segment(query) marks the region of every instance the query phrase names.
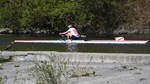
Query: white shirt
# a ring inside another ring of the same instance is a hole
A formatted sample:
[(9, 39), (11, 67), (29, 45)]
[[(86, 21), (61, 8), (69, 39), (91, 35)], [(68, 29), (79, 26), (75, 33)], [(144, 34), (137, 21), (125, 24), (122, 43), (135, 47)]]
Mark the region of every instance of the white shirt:
[(72, 27), (73, 28), (70, 28), (66, 31), (70, 32), (73, 36), (79, 37), (80, 36), (76, 29)]

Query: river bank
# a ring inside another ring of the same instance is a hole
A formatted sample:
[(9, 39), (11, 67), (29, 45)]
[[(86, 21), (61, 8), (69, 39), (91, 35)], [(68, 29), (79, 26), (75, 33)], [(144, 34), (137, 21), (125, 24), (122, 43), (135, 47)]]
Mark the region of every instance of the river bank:
[[(78, 72), (76, 73), (81, 73), (77, 75), (79, 76), (70, 77), (68, 83), (69, 84), (93, 84), (91, 83), (100, 84), (149, 84), (150, 82), (150, 71), (149, 73), (150, 67), (150, 54), (140, 54), (114, 53), (81, 53), (73, 52), (75, 53), (69, 52), (62, 52), (36, 51), (1, 51), (0, 54), (0, 58), (10, 59), (10, 61), (8, 62), (4, 62), (0, 63), (0, 75), (2, 79), (3, 84), (36, 84), (37, 80), (37, 77), (33, 76), (34, 71), (31, 69), (35, 66), (35, 62), (38, 62), (49, 61), (48, 57), (57, 57), (63, 62), (69, 60), (69, 62), (67, 65), (68, 68), (72, 68), (70, 67), (75, 66), (77, 67), (75, 69), (79, 68)], [(86, 75), (84, 74), (85, 72), (90, 74), (92, 75)]]
[(63, 52), (47, 51), (1, 51), (0, 54), (2, 57), (7, 58), (13, 57), (13, 60), (16, 61), (23, 61), (21, 60), (32, 61), (30, 60), (34, 61), (34, 59), (37, 61), (42, 61), (48, 59), (47, 57), (52, 55), (60, 57), (63, 59), (66, 58), (64, 59), (69, 59), (70, 62), (81, 62), (86, 63), (90, 61), (90, 62), (95, 63), (132, 63), (145, 64), (149, 64), (150, 62), (150, 54), (136, 54), (120, 53), (88, 53), (72, 52)]

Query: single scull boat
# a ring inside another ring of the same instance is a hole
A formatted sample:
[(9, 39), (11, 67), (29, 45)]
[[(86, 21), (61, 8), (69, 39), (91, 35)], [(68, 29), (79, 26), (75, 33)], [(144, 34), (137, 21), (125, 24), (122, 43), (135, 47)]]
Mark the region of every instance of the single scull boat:
[(116, 40), (16, 40), (13, 42), (18, 43), (70, 43), (85, 44), (145, 44), (150, 40), (124, 40), (124, 38), (122, 37), (118, 37), (116, 38), (114, 39)]

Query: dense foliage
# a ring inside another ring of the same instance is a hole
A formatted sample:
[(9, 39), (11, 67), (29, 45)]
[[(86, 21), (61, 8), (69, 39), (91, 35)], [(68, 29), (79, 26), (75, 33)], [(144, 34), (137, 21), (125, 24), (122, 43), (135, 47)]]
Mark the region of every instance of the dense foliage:
[(4, 27), (11, 28), (14, 32), (18, 32), (26, 30), (26, 32), (31, 32), (31, 33), (39, 31), (41, 32), (45, 32), (50, 34), (55, 33), (66, 30), (65, 28), (68, 24), (72, 24), (76, 26), (80, 32), (85, 32), (85, 33), (89, 32), (98, 33), (109, 33), (114, 31), (115, 29), (120, 28), (149, 28), (150, 24), (150, 8), (149, 6), (150, 0), (0, 0), (0, 27)]

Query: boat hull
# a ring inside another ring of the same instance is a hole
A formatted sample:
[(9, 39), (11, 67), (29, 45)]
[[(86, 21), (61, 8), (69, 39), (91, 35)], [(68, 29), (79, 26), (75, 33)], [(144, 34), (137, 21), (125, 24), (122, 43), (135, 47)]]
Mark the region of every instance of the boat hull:
[(86, 44), (145, 44), (149, 41), (147, 40), (126, 40), (122, 41), (110, 40), (86, 40), (88, 41), (82, 40), (16, 40), (13, 42), (18, 43), (71, 43)]

